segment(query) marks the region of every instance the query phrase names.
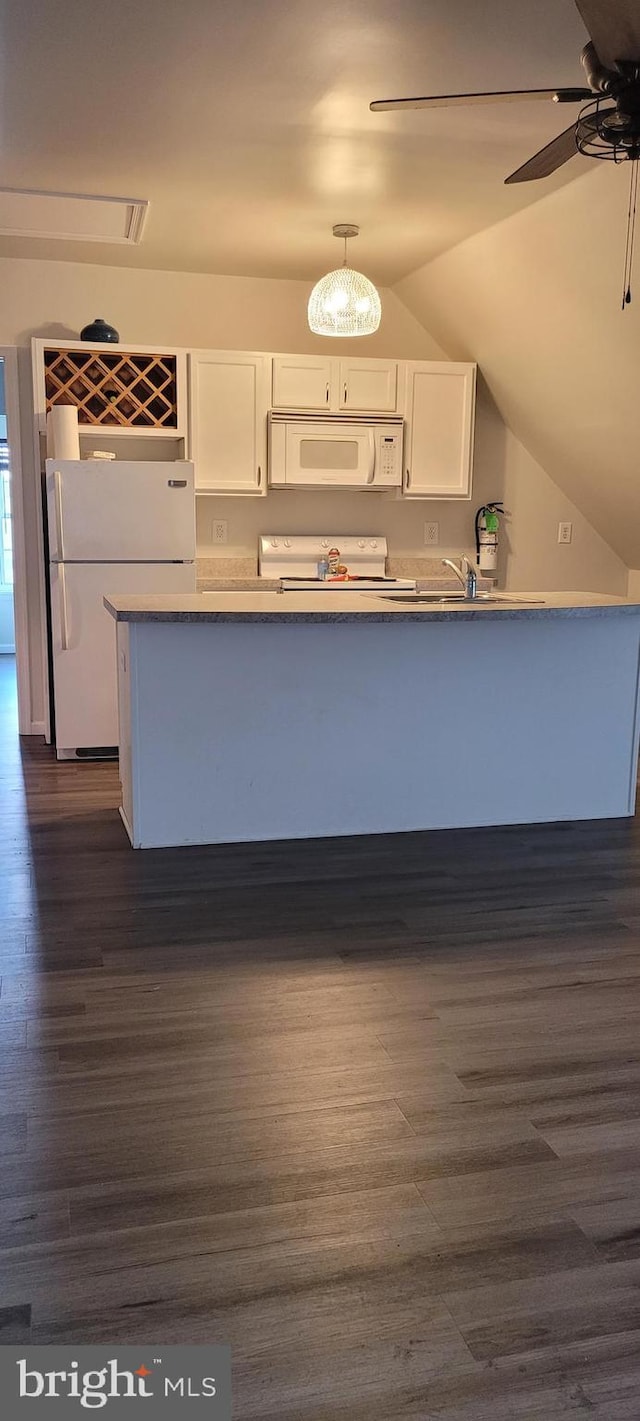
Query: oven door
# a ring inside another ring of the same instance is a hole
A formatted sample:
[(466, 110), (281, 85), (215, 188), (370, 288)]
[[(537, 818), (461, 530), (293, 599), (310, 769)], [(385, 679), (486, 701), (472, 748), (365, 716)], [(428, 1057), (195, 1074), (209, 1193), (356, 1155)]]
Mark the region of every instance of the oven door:
[(271, 424), (269, 483), (275, 487), (316, 487), (366, 488), (374, 483), (376, 474), (376, 443), (374, 426), (365, 424), (347, 424), (275, 422)]

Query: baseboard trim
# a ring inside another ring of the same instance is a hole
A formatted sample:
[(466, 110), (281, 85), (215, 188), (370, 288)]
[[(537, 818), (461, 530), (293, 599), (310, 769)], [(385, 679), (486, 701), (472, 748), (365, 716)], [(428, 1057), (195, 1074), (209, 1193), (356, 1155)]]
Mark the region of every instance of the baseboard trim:
[(45, 736), (45, 725), (44, 721), (35, 721), (30, 723), (29, 731), (23, 732), (29, 735), (34, 735)]

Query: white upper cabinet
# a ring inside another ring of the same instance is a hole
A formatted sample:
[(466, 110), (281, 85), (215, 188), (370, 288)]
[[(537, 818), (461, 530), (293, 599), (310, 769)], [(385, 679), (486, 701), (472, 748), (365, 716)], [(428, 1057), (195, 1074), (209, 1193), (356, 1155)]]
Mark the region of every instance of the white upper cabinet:
[(272, 401), (274, 409), (297, 411), (321, 411), (335, 413), (345, 410), (371, 414), (395, 412), (397, 407), (398, 365), (396, 361), (351, 358), (339, 359), (322, 356), (297, 356), (275, 355), (272, 362)]
[(339, 409), (363, 412), (395, 412), (397, 407), (397, 381), (398, 369), (397, 362), (369, 359), (358, 359), (352, 357), (339, 363)]
[(405, 413), (405, 475), (403, 492), (405, 496), (435, 499), (467, 499), (471, 497), (476, 370), (475, 364), (447, 362), (408, 362), (406, 368)]
[(267, 417), (269, 402), (269, 357), (245, 352), (196, 351), (190, 355), (190, 454), (195, 466), (195, 492), (233, 495), (266, 495)]
[(335, 382), (334, 361), (327, 357), (279, 356), (272, 358), (272, 402), (274, 408), (288, 410), (328, 410), (332, 408)]

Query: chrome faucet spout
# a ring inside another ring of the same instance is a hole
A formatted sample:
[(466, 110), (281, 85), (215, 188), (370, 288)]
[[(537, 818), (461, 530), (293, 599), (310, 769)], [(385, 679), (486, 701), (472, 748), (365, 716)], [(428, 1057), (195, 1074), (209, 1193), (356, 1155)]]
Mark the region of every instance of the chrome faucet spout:
[(466, 589), (466, 578), (459, 566), (451, 559), (445, 557), (442, 561), (443, 566), (449, 567), (453, 572), (462, 586)]
[(477, 595), (477, 572), (466, 555), (462, 554), (459, 567), (452, 559), (446, 558), (442, 560), (443, 566), (447, 566), (453, 571), (464, 590), (465, 599), (474, 600)]

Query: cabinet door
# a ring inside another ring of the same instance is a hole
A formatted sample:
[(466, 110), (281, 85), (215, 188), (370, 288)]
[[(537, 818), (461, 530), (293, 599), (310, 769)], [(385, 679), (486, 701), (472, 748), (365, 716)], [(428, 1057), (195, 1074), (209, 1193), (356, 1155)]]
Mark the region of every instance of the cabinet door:
[(262, 495), (266, 493), (267, 418), (268, 406), (268, 357), (242, 352), (193, 352), (190, 358), (190, 395), (191, 458), (195, 461), (195, 493), (206, 493)]
[(329, 357), (279, 356), (272, 358), (272, 385), (273, 407), (288, 410), (319, 410), (332, 408), (332, 386), (333, 362)]
[(365, 412), (395, 412), (397, 405), (397, 362), (369, 359), (358, 360), (353, 357), (340, 361), (339, 404), (341, 409)]
[(410, 363), (407, 367), (404, 496), (443, 499), (463, 499), (471, 497), (476, 365), (448, 362)]

